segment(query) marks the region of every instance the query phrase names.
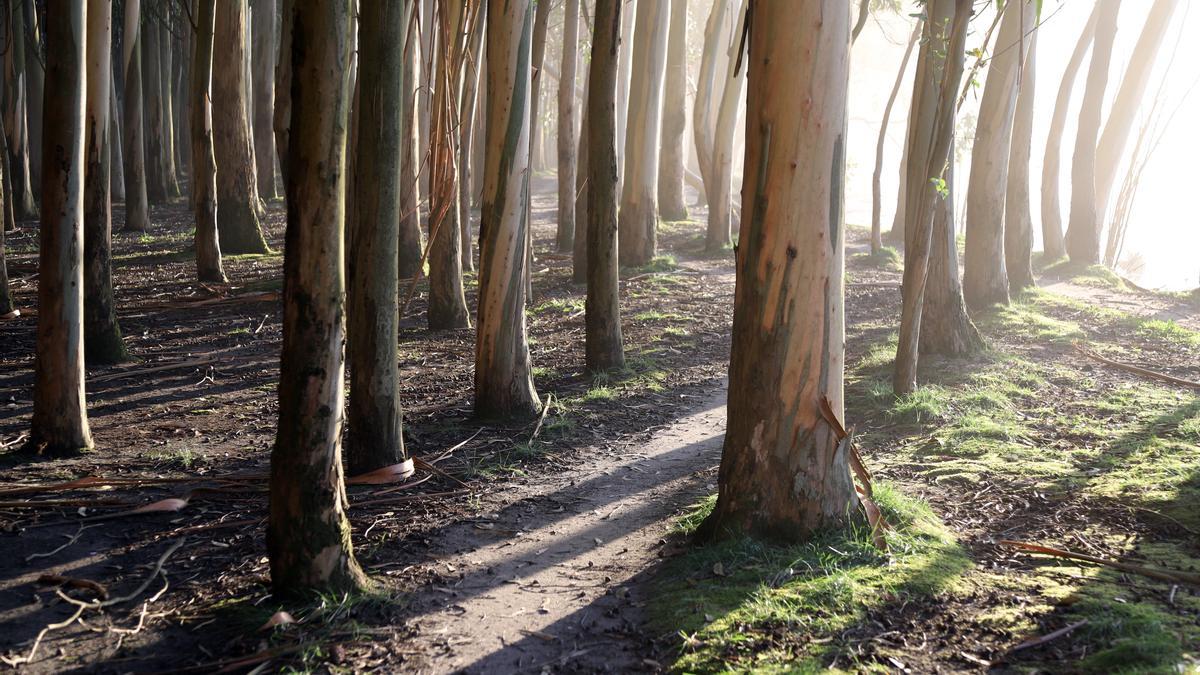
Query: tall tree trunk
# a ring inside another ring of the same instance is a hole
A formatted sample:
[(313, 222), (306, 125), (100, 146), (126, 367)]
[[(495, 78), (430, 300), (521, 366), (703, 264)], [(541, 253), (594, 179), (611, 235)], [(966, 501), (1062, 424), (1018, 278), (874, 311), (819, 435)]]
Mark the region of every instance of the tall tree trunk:
[(28, 449), (39, 454), (67, 454), (91, 449), (93, 444), (86, 413), (85, 392), (83, 318), (83, 173), (86, 24), (85, 0), (48, 0), (48, 14), (55, 18), (47, 24), (47, 89), (55, 93), (44, 102), (42, 203), (45, 208), (40, 228), (37, 343), (32, 424)]
[(222, 47), (214, 50), (212, 86), (212, 106), (217, 166), (218, 204), (218, 222), (221, 250), (227, 254), (256, 254), (270, 251), (263, 236), (260, 223), (261, 213), (249, 125), (246, 114), (248, 89), (245, 79), (244, 50), (247, 19), (247, 0), (223, 0), (217, 3), (215, 41)]
[(474, 270), (474, 248), (472, 244), (471, 209), (472, 161), (474, 121), (480, 106), (477, 102), (483, 64), (481, 58), (484, 21), (478, 18), (469, 39), (464, 66), (464, 77), (461, 89), (458, 131), (459, 136), (458, 167), (458, 219), (460, 231), (461, 247), (460, 255), (462, 268), (468, 271)]
[[(421, 275), (423, 260), (423, 248), (420, 218), (418, 172), (422, 160), (419, 151), (420, 143), (417, 136), (419, 129), (416, 105), (418, 98), (417, 89), (420, 85), (420, 24), (412, 15), (405, 29), (405, 54), (400, 67), (402, 101), (401, 105), (402, 127), (399, 202), (398, 276), (402, 279), (409, 279)], [(415, 3), (409, 15), (415, 14), (419, 5)]]
[(578, 149), (576, 89), (579, 33), (579, 0), (565, 0), (562, 57), (557, 100), (558, 106), (557, 163), (558, 220), (556, 236), (557, 251), (562, 252), (572, 252), (576, 231), (576, 193)]
[(994, 304), (1009, 304), (1008, 278), (1004, 254), (1004, 206), (1009, 167), (1009, 155), (1018, 90), (1017, 81), (1022, 67), (1021, 58), (1028, 50), (1028, 36), (1022, 37), (1025, 28), (1034, 26), (1036, 2), (1032, 0), (1018, 0), (1005, 6), (997, 44), (1011, 47), (1001, 48), (991, 60), (981, 103), (972, 153), (971, 171), (967, 192), (966, 244), (964, 274), (964, 296), (969, 308), (983, 309)]
[(398, 363), (395, 350), (398, 340), (398, 270), (400, 210), (401, 146), (404, 124), (402, 80), (396, 75), (403, 67), (406, 34), (414, 4), (411, 0), (396, 2), (365, 2), (361, 4), (359, 43), (359, 121), (354, 192), (355, 210), (350, 232), (351, 280), (348, 321), (351, 386), (348, 416), (347, 468), (353, 474), (408, 462), (402, 434)]
[(175, 130), (172, 94), (173, 71), (172, 54), (173, 35), (166, 21), (171, 15), (169, 10), (164, 7), (164, 21), (156, 23), (160, 35), (159, 48), (160, 80), (156, 84), (159, 90), (159, 103), (162, 108), (161, 114), (162, 124), (162, 153), (163, 175), (167, 196), (173, 198), (181, 195), (176, 166), (176, 134)]
[[(622, 19), (622, 39), (619, 56), (617, 86), (617, 159), (619, 168), (624, 168), (629, 102), (629, 94), (632, 70), (634, 39), (634, 21), (637, 13), (632, 6), (630, 11), (624, 12)], [(618, 189), (620, 193), (624, 179), (623, 171), (619, 171)]]
[(809, 2), (756, 2), (749, 41), (746, 156), (742, 203), (747, 207), (738, 254), (729, 385), (728, 422), (719, 475), (717, 506), (702, 526), (701, 535), (720, 538), (750, 535), (790, 541), (805, 540), (816, 532), (845, 525), (858, 505), (845, 449), (820, 411), (826, 398), (836, 415), (842, 415), (844, 344), (844, 232), (843, 207), (849, 61), (849, 5), (843, 0), (816, 0)]
[(1065, 237), (1065, 247), (1071, 260), (1086, 264), (1100, 263), (1100, 224), (1102, 215), (1097, 199), (1097, 143), (1100, 135), (1105, 94), (1107, 88), (1120, 6), (1119, 0), (1097, 0), (1096, 24), (1090, 65), (1081, 108), (1071, 170), (1071, 200), (1068, 226)]
[(697, 164), (704, 185), (710, 185), (713, 179), (711, 175), (715, 126), (713, 118), (717, 71), (726, 72), (727, 69), (720, 69), (722, 47), (726, 42), (726, 14), (728, 10), (729, 0), (714, 0), (706, 25), (693, 111), (693, 133)]
[(13, 187), (13, 208), (16, 220), (32, 220), (39, 216), (33, 192), (30, 163), (29, 126), (27, 119), (28, 84), (25, 42), (24, 18), (25, 4), (20, 0), (7, 0), (6, 9), (9, 14), (6, 21), (6, 34), (4, 56), (4, 80), (5, 88), (4, 105), (5, 127), (8, 133), (10, 180)]
[(197, 279), (202, 282), (224, 283), (226, 279), (222, 263), (218, 224), (217, 171), (210, 86), (212, 78), (215, 23), (215, 0), (199, 0), (196, 15), (197, 27), (195, 36), (194, 55), (191, 69), (190, 98), (192, 102), (190, 109), (192, 203), (195, 221), (194, 247), (196, 252)]
[(110, 57), (112, 68), (109, 74), (109, 126), (107, 142), (109, 147), (110, 161), (110, 193), (112, 201), (125, 201), (125, 189), (124, 180), (122, 134), (120, 129), (121, 109), (116, 94), (116, 86), (117, 62), (121, 54), (113, 54), (117, 58)]
[[(188, 94), (191, 85), (190, 76), (190, 68), (193, 51), (193, 31), (190, 18), (184, 16), (180, 40), (175, 43), (177, 48), (174, 60), (176, 64), (176, 77), (173, 109), (175, 116), (177, 170), (181, 181), (183, 180), (183, 173), (191, 164), (190, 100)], [(186, 0), (190, 6), (192, 0)]]
[(1096, 217), (1097, 242), (1106, 222), (1107, 208), (1111, 201), (1114, 182), (1127, 146), (1137, 114), (1145, 95), (1159, 50), (1166, 39), (1166, 35), (1180, 2), (1176, 0), (1155, 0), (1135, 47), (1115, 97), (1096, 150)]
[[(5, 225), (0, 222), (0, 317), (4, 317), (12, 312), (14, 308), (10, 293), (5, 250)], [(0, 213), (11, 213), (7, 190), (0, 189)], [(6, 182), (7, 177), (6, 162), (2, 159), (4, 155), (0, 155), (0, 184)], [(0, 142), (3, 142), (3, 115), (0, 115)]]
[(428, 326), (432, 329), (454, 329), (470, 327), (464, 289), (461, 257), (462, 233), (458, 222), (459, 216), (458, 202), (460, 195), (457, 184), (459, 95), (462, 83), (466, 36), (471, 18), (478, 9), (478, 3), (471, 0), (438, 0), (437, 16), (440, 52), (436, 62), (437, 76), (433, 94), (430, 145), (430, 229)]
[(1098, 16), (1105, 10), (1103, 4), (1096, 4), (1071, 55), (1059, 87), (1047, 138), (1047, 147), (1043, 163), (1041, 186), (1041, 225), (1043, 236), (1043, 253), (1045, 261), (1049, 262), (1066, 256), (1060, 201), (1061, 189), (1061, 161), (1064, 130), (1072, 96), (1079, 71), (1093, 41)]
[[(3, 223), (0, 228), (7, 232), (16, 230), (16, 221), (13, 206), (13, 187), (11, 181), (11, 170), (0, 171), (0, 191), (3, 195), (1, 210)], [(0, 113), (0, 164), (7, 166), (9, 154), (4, 116)]]
[[(732, 197), (733, 155), (735, 148), (735, 135), (740, 104), (745, 83), (745, 68), (738, 72), (738, 49), (742, 46), (740, 40), (734, 40), (727, 61), (727, 72), (713, 138), (711, 165), (708, 172), (711, 181), (706, 187), (709, 216), (707, 226), (705, 248), (707, 252), (718, 252), (729, 246), (732, 240)], [(734, 25), (739, 26), (743, 25), (749, 5), (748, 0), (743, 0)]]
[[(535, 7), (532, 38), (532, 63), (530, 116), (531, 124), (530, 131), (531, 135), (529, 148), (530, 158), (529, 170), (532, 173), (544, 170), (543, 141), (544, 123), (540, 115), (542, 97), (541, 92), (541, 77), (544, 59), (549, 15), (553, 3), (535, 0)], [(533, 293), (531, 276), (534, 262), (534, 248), (532, 236), (532, 226), (525, 229), (527, 258), (525, 269), (526, 298), (531, 298)], [(527, 221), (532, 223), (532, 203), (530, 199), (527, 203)]]
[(686, 98), (688, 78), (687, 65), (687, 28), (688, 0), (672, 0), (664, 93), (662, 125), (662, 153), (659, 166), (658, 185), (659, 210), (664, 220), (677, 221), (688, 219), (688, 212), (684, 198), (685, 149), (684, 138), (687, 123), (686, 110)]
[(128, 360), (129, 356), (124, 346), (116, 313), (112, 281), (110, 173), (104, 154), (108, 143), (111, 60), (111, 0), (90, 1), (87, 14), (85, 144), (84, 187), (84, 340), (86, 361), (97, 364), (112, 364)]
[(292, 65), (291, 60), (293, 27), (291, 22), (294, 14), (295, 0), (279, 0), (281, 4), (278, 44), (274, 91), (275, 97), (272, 124), (278, 161), (282, 180), (286, 187), (287, 177), (287, 164), (291, 110)]
[(932, 179), (937, 178), (944, 180), (955, 128), (956, 96), (964, 68), (966, 35), (971, 13), (971, 0), (934, 0), (925, 8), (928, 14), (914, 84), (910, 114), (915, 122), (909, 140), (909, 190), (906, 196), (905, 231), (905, 259), (902, 289), (902, 306), (897, 353), (894, 365), (893, 390), (897, 396), (916, 391), (920, 339), (937, 201), (944, 199)]
[(1034, 109), (1038, 32), (1031, 36), (1020, 83), (1010, 148), (1008, 181), (1006, 187), (1004, 217), (1004, 250), (1010, 293), (1015, 294), (1035, 285), (1031, 262), (1033, 242), (1033, 230), (1030, 187), (1030, 163), (1034, 116)]
[(534, 387), (526, 329), (525, 300), (525, 271), (530, 190), (529, 155), (532, 80), (531, 63), (533, 16), (531, 0), (489, 0), (487, 15), (487, 52), (488, 96), (484, 198), (481, 214), (481, 247), (475, 377), (475, 413), (482, 417), (530, 417), (541, 411), (541, 402)]
[(274, 170), (276, 158), (275, 143), (272, 125), (275, 95), (274, 86), (274, 69), (278, 61), (277, 46), (278, 21), (276, 0), (255, 0), (252, 9), (252, 33), (254, 37), (252, 53), (253, 83), (253, 131), (256, 166), (256, 179), (260, 197), (264, 200), (274, 200), (277, 196)]
[(167, 187), (163, 157), (164, 135), (161, 95), (161, 53), (159, 45), (160, 34), (156, 25), (157, 19), (152, 14), (143, 16), (139, 33), (143, 103), (146, 181), (148, 198), (151, 203), (162, 204), (167, 198)]
[[(572, 250), (573, 283), (586, 283), (588, 275), (588, 249), (590, 245), (589, 224), (590, 199), (588, 187), (590, 180), (590, 153), (589, 149), (590, 123), (590, 66), (589, 74), (585, 81), (582, 99), (585, 103), (581, 120), (581, 130), (577, 154), (577, 166), (584, 170), (577, 170), (574, 194), (576, 229)], [(619, 53), (619, 42), (621, 38), (619, 33), (613, 37)], [(619, 177), (614, 184), (614, 190), (619, 183)]]
[(588, 160), (586, 164), (589, 182), (586, 235), (588, 245), (586, 254), (587, 288), (585, 311), (585, 364), (588, 371), (594, 374), (625, 367), (620, 316), (617, 249), (617, 166), (615, 144), (616, 111), (615, 106), (616, 79), (620, 38), (622, 0), (597, 0), (595, 26), (589, 70), (587, 105)]
[(123, 126), (125, 131), (123, 153), (125, 184), (125, 230), (143, 232), (149, 230), (147, 180), (144, 149), (145, 141), (142, 82), (142, 51), (143, 33), (140, 28), (140, 0), (125, 0), (124, 7), (123, 52), (122, 65), (124, 76)]
[(657, 195), (657, 182), (661, 132), (662, 105), (671, 0), (637, 3), (632, 60), (639, 64), (631, 79), (625, 145), (625, 163), (619, 219), (619, 261), (624, 266), (637, 266), (647, 264), (656, 255), (658, 214)]
[(419, 128), (418, 137), (419, 141), (418, 156), (420, 160), (419, 164), (422, 168), (419, 172), (419, 202), (426, 209), (430, 209), (431, 151), (432, 113), (433, 97), (437, 68), (438, 49), (436, 45), (437, 35), (437, 7), (440, 0), (421, 0), (420, 13), (421, 34), (420, 47), (421, 61), (420, 84), (417, 107)]
[[(955, 200), (958, 193), (953, 162), (948, 162), (946, 172), (946, 197), (935, 202), (932, 239), (919, 339), (919, 355), (966, 356), (984, 350), (984, 340), (968, 314), (963, 294), (959, 270), (955, 220)], [(949, 157), (955, 156), (952, 146)]]
[(352, 554), (350, 526), (345, 511), (346, 496), (341, 461), (341, 441), (344, 380), (344, 271), (343, 238), (346, 147), (349, 102), (350, 0), (293, 0), (290, 4), (293, 39), (291, 55), (293, 74), (290, 128), (296, 131), (288, 147), (287, 192), (288, 222), (284, 255), (284, 306), (278, 431), (271, 457), (270, 502), (267, 542), (273, 588), (279, 593), (296, 594), (311, 590), (346, 592), (361, 589), (368, 581)]
[(42, 166), (42, 133), (44, 93), (44, 68), (42, 57), (40, 28), (35, 0), (19, 0), (25, 3), (24, 14), (26, 33), (24, 41), (27, 82), (27, 119), (29, 140), (30, 186), (40, 186)]
[[(916, 43), (923, 31), (923, 21), (917, 21), (906, 47), (897, 76), (883, 112), (876, 147), (875, 166), (872, 178), (872, 219), (870, 239), (871, 252), (876, 255), (883, 247), (881, 224), (881, 180), (887, 132), (892, 111)], [(860, 13), (860, 19), (866, 19), (865, 7)], [(901, 172), (905, 171), (906, 167), (902, 165)], [(896, 208), (902, 208), (901, 204)]]

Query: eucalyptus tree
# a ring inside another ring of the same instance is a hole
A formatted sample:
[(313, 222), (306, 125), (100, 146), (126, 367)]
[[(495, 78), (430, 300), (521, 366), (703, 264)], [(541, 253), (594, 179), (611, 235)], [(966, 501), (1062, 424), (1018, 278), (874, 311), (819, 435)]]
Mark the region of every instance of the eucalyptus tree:
[(284, 23), (290, 26), (293, 37), (288, 55), (292, 68), (287, 177), (288, 220), (284, 256), (283, 333), (279, 393), (279, 423), (271, 457), (267, 543), (272, 585), (277, 593), (294, 595), (312, 591), (347, 592), (362, 590), (369, 582), (352, 552), (350, 527), (345, 511), (346, 496), (341, 459), (344, 382), (344, 246), (346, 141), (349, 122), (350, 0), (288, 0)]
[(276, 0), (253, 0), (251, 17), (252, 53), (252, 132), (254, 149), (256, 180), (259, 196), (264, 200), (276, 199), (275, 171), (276, 151), (273, 130), (273, 117), (275, 101), (275, 68), (278, 61), (278, 10)]
[(5, 30), (3, 114), (8, 146), (9, 180), (12, 186), (11, 192), (15, 217), (19, 220), (30, 220), (39, 216), (32, 181), (30, 139), (27, 104), (29, 99), (28, 85), (29, 81), (28, 72), (32, 69), (27, 62), (25, 19), (26, 3), (19, 1), (5, 2), (4, 9), (9, 15), (4, 23)]
[(672, 0), (669, 32), (667, 61), (663, 95), (662, 134), (662, 151), (659, 164), (658, 185), (658, 196), (659, 208), (664, 220), (673, 221), (685, 220), (689, 215), (684, 198), (685, 152), (684, 138), (687, 124), (686, 101), (688, 80), (687, 55), (687, 30), (688, 0)]
[(487, 12), (487, 72), (488, 86), (485, 167), (481, 227), (477, 341), (475, 354), (474, 405), (476, 414), (485, 417), (529, 417), (540, 411), (542, 404), (534, 387), (526, 327), (526, 272), (529, 222), (531, 110), (532, 77), (531, 66), (533, 11), (531, 0), (489, 0)]
[(559, 76), (557, 101), (558, 105), (557, 164), (557, 193), (558, 219), (556, 235), (557, 250), (561, 252), (572, 252), (576, 230), (576, 193), (578, 149), (576, 90), (580, 12), (579, 7), (581, 0), (565, 0), (561, 66)]
[(751, 535), (790, 541), (804, 540), (821, 531), (846, 526), (859, 503), (850, 475), (848, 452), (821, 411), (826, 401), (833, 415), (842, 415), (844, 346), (844, 193), (851, 10), (845, 0), (814, 0), (807, 2), (756, 2), (748, 44), (747, 136), (742, 201), (746, 208), (738, 252), (729, 385), (728, 423), (718, 479), (719, 491), (716, 507), (701, 528), (701, 534), (718, 538)]
[(1036, 284), (1032, 268), (1033, 228), (1031, 205), (1030, 162), (1035, 111), (1036, 71), (1038, 31), (1030, 36), (1029, 47), (1020, 81), (1008, 163), (1009, 169), (1005, 195), (1004, 220), (1004, 251), (1010, 294), (1015, 294)]
[(122, 63), (124, 87), (122, 117), (124, 132), (122, 154), (125, 183), (125, 230), (144, 232), (149, 229), (147, 182), (144, 148), (144, 132), (145, 128), (141, 71), (142, 67), (142, 41), (140, 0), (124, 0), (123, 46)]
[(218, 222), (217, 171), (210, 85), (212, 78), (215, 24), (215, 0), (197, 0), (195, 36), (193, 40), (194, 52), (190, 72), (190, 87), (189, 129), (191, 138), (191, 200), (195, 222), (194, 246), (196, 255), (197, 279), (202, 282), (224, 283), (226, 279), (222, 262)]
[(38, 321), (32, 422), (28, 450), (42, 454), (69, 454), (92, 448), (93, 443), (87, 418), (85, 394), (83, 315), (83, 209), (86, 14), (85, 0), (47, 0), (48, 14), (55, 18), (47, 24), (46, 86), (55, 95), (46, 97), (43, 110), (43, 157), (57, 157), (43, 166), (41, 197), (44, 210), (39, 231)]

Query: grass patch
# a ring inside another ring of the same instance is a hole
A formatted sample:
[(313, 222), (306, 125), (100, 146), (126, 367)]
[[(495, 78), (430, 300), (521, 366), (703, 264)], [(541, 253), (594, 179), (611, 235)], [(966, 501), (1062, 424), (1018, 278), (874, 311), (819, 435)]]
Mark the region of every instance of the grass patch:
[(173, 468), (186, 471), (190, 470), (203, 459), (190, 448), (181, 448), (179, 449), (167, 449), (149, 452), (148, 456), (151, 460), (159, 463), (169, 468)]
[(859, 253), (852, 256), (851, 261), (858, 266), (894, 271), (903, 271), (903, 259), (899, 251), (893, 247), (884, 246), (877, 252), (871, 252)]
[(1077, 285), (1125, 291), (1129, 288), (1120, 277), (1110, 269), (1102, 265), (1090, 265), (1072, 261), (1066, 258), (1047, 263), (1040, 268), (1043, 275), (1051, 278), (1065, 279), (1072, 283)]
[(531, 310), (533, 314), (542, 314), (546, 313), (570, 315), (579, 313), (584, 311), (585, 302), (583, 298), (555, 298), (542, 303)]
[[(828, 533), (802, 545), (777, 546), (746, 539), (698, 548), (667, 563), (649, 610), (656, 632), (679, 631), (681, 652), (673, 666), (674, 671), (693, 673), (742, 672), (818, 672), (835, 654), (848, 655), (853, 646), (840, 641), (839, 634), (865, 620), (869, 612), (951, 591), (970, 563), (966, 555), (924, 503), (907, 497), (883, 484), (876, 484), (877, 501), (896, 530), (889, 535), (890, 556), (872, 547), (867, 530), (854, 528), (842, 533)], [(679, 519), (678, 530), (691, 534), (716, 503), (712, 496)]]

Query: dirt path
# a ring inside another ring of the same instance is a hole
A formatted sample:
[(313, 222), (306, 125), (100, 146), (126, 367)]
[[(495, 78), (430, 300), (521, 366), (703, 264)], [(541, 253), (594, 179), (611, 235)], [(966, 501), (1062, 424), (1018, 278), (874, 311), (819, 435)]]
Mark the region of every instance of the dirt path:
[(436, 532), (428, 563), (446, 582), (425, 587), (413, 601), (411, 624), (418, 632), (410, 644), (423, 645), (421, 672), (540, 672), (545, 666), (561, 670), (626, 672), (658, 669), (646, 650), (647, 636), (639, 629), (643, 616), (642, 580), (652, 574), (676, 514), (712, 488), (725, 421), (724, 387), (706, 397), (693, 414), (682, 417), (631, 453), (616, 450), (529, 487), (519, 499), (498, 510)]

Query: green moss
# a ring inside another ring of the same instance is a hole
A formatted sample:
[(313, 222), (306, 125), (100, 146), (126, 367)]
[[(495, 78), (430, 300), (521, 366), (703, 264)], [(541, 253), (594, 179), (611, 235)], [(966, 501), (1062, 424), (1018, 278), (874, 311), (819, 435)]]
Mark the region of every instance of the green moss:
[[(669, 562), (660, 574), (650, 612), (656, 632), (679, 632), (681, 653), (671, 668), (676, 672), (701, 673), (730, 672), (820, 672), (833, 656), (852, 648), (838, 641), (839, 634), (865, 620), (869, 612), (952, 591), (970, 564), (964, 552), (925, 504), (904, 496), (884, 484), (876, 484), (877, 503), (896, 530), (888, 535), (890, 555), (875, 549), (865, 528), (825, 535), (797, 546), (774, 546), (745, 538), (696, 549)], [(681, 518), (677, 528), (686, 534), (693, 531), (716, 503), (711, 496)]]

